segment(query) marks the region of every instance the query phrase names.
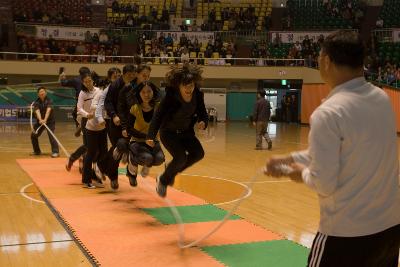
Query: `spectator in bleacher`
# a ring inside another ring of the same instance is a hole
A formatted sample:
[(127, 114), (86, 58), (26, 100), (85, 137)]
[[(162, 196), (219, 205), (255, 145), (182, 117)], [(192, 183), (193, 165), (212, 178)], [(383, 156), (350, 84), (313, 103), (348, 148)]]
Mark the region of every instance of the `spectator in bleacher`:
[(379, 28), (383, 28), (384, 24), (384, 23), (383, 19), (379, 17), (377, 21), (376, 22), (376, 27)]
[(106, 32), (105, 31), (101, 31), (99, 36), (99, 40), (100, 44), (108, 45), (109, 43), (109, 38)]
[(275, 47), (279, 47), (282, 43), (282, 41), (281, 37), (279, 33), (276, 33), (273, 41)]
[(101, 47), (98, 53), (97, 58), (97, 63), (104, 63), (106, 59), (105, 55), (105, 51), (103, 47)]
[(52, 103), (51, 99), (47, 97), (47, 92), (45, 87), (41, 87), (37, 89), (38, 97), (33, 104), (33, 111), (37, 121), (36, 122), (33, 127), (33, 131), (31, 134), (31, 140), (33, 148), (33, 152), (32, 155), (40, 155), (41, 151), (38, 140), (39, 136), (46, 130), (48, 135), (51, 146), (52, 153), (51, 156), (53, 158), (59, 157), (59, 149), (58, 144), (54, 137), (50, 133), (44, 125), (46, 125), (54, 134), (55, 128), (55, 118), (53, 110)]
[(184, 64), (189, 62), (190, 56), (188, 51), (187, 48), (185, 48), (182, 50), (181, 57), (181, 63), (185, 63)]
[(90, 31), (88, 29), (85, 33), (84, 38), (85, 36), (85, 42), (87, 43), (91, 43), (92, 41), (92, 35)]
[(50, 19), (47, 13), (45, 12), (42, 17), (41, 20), (41, 22), (46, 24), (47, 23), (48, 23)]
[(92, 37), (92, 43), (96, 43), (94, 44), (99, 43), (99, 37), (97, 33), (94, 33)]
[(172, 46), (173, 44), (173, 40), (171, 34), (172, 33), (168, 33), (167, 37), (165, 37), (164, 44), (165, 42), (165, 46)]
[(112, 3), (112, 9), (113, 13), (118, 13), (119, 11), (119, 5), (118, 0), (114, 0)]
[(171, 14), (175, 14), (176, 10), (175, 4), (173, 3), (170, 4), (169, 13)]
[(78, 45), (77, 45), (75, 50), (76, 54), (81, 55), (85, 54), (85, 47), (83, 43), (84, 42), (79, 42)]

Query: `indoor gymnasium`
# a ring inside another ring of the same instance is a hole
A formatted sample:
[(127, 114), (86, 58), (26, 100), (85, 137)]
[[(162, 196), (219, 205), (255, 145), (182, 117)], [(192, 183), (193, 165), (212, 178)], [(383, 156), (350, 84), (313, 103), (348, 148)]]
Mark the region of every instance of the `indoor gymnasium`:
[(40, 0), (0, 0), (0, 201), (0, 266), (167, 266), (298, 267), (305, 266), (400, 267), (400, 181), (399, 176), (400, 88), (400, 1), (390, 0)]

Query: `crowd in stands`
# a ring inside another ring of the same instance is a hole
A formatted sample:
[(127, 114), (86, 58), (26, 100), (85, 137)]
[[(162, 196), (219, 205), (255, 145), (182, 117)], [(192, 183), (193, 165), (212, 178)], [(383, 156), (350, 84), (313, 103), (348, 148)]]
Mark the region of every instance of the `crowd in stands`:
[[(225, 30), (234, 31), (241, 31), (245, 30), (254, 29), (254, 26), (257, 25), (258, 18), (255, 12), (255, 8), (251, 4), (246, 8), (242, 7), (238, 8), (234, 8), (224, 7), (221, 11), (219, 16), (215, 15), (217, 14), (215, 9), (211, 9), (209, 12), (208, 17), (205, 21), (201, 26), (201, 31), (221, 31)], [(269, 16), (266, 16), (266, 21), (265, 26), (270, 24)]]
[(337, 1), (329, 0), (324, 0), (322, 1), (323, 7), (332, 17), (343, 17), (345, 20), (354, 22), (353, 23), (353, 28), (359, 28), (359, 25), (361, 21), (364, 16), (363, 7), (359, 5), (363, 3), (362, 1), (348, 0)]
[[(233, 64), (233, 60), (229, 58), (234, 58), (236, 53), (236, 47), (233, 41), (224, 42), (218, 34), (216, 35), (215, 40), (210, 39), (206, 42), (200, 42), (196, 37), (192, 39), (187, 37), (183, 32), (178, 39), (177, 35), (169, 33), (166, 35), (162, 33), (158, 36), (150, 37), (152, 36), (144, 34), (138, 38), (137, 54), (143, 57), (160, 57), (154, 60), (152, 59), (146, 59), (146, 61), (150, 61), (154, 63), (169, 64), (192, 61), (201, 64), (213, 64), (218, 65)], [(216, 60), (206, 60), (201, 58), (213, 58)], [(199, 58), (199, 61), (194, 59)]]
[[(265, 40), (261, 42), (254, 42), (252, 48), (250, 58), (258, 58), (258, 60), (253, 60), (252, 64), (259, 66), (283, 65), (290, 66), (296, 66), (303, 65), (314, 68), (317, 67), (317, 61), (321, 45), (324, 40), (324, 36), (322, 34), (317, 40), (311, 39), (307, 34), (301, 42), (299, 40), (292, 44), (288, 44), (282, 43), (281, 37), (277, 33), (273, 38), (272, 42), (266, 42)], [(277, 62), (276, 59), (282, 59), (284, 58), (288, 60)]]
[(13, 9), (14, 21), (19, 22), (26, 22), (30, 23), (72, 25), (83, 25), (88, 24), (91, 20), (91, 13), (90, 0), (71, 0), (67, 1), (49, 0), (45, 0), (41, 1), (37, 0), (22, 0), (20, 1), (14, 1)]
[(115, 0), (112, 3), (111, 7), (108, 8), (108, 24), (121, 27), (142, 28), (146, 28), (167, 30), (171, 27), (169, 25), (169, 20), (170, 14), (175, 14), (176, 8), (173, 2), (168, 9), (165, 4), (159, 13), (157, 6), (150, 6), (148, 16), (144, 12), (140, 12), (140, 6), (136, 3), (121, 3)]
[[(39, 39), (31, 37), (20, 37), (18, 41), (19, 52), (24, 53), (36, 53), (39, 55), (20, 55), (20, 59), (26, 59), (42, 61), (70, 61), (68, 55), (91, 55), (91, 57), (71, 57), (72, 61), (105, 63), (106, 62), (114, 62), (119, 61), (121, 40), (119, 36), (116, 34), (111, 37), (104, 31), (102, 31), (98, 34), (87, 31), (85, 35), (85, 41), (61, 40), (56, 40), (51, 36), (47, 39)], [(57, 56), (56, 55), (50, 56), (42, 55), (44, 54), (62, 54)], [(112, 56), (115, 58), (108, 58), (108, 56)]]

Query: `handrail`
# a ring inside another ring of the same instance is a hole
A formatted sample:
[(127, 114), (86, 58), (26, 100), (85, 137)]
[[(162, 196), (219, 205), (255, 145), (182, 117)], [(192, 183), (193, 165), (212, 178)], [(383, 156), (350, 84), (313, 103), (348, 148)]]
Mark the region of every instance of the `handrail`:
[[(0, 60), (34, 60), (40, 59), (40, 61), (49, 62), (56, 60), (61, 60), (58, 62), (75, 62), (76, 59), (89, 59), (90, 62), (84, 62), (87, 63), (105, 64), (114, 63), (136, 63), (138, 56), (104, 56), (105, 60), (103, 63), (98, 63), (97, 60), (98, 55), (80, 55), (58, 54), (31, 53), (15, 52), (0, 52)], [(211, 58), (197, 57), (187, 59), (200, 64), (207, 61), (208, 65), (227, 65), (228, 62), (231, 65), (246, 65), (265, 66), (278, 65), (278, 63), (283, 63), (292, 64), (295, 66), (304, 66), (305, 62), (305, 59), (293, 59), (271, 58)], [(166, 57), (161, 56), (159, 57), (139, 57), (145, 63), (160, 64), (164, 63), (169, 64), (175, 63), (179, 63), (183, 59), (180, 57)], [(244, 64), (237, 64), (242, 63)]]

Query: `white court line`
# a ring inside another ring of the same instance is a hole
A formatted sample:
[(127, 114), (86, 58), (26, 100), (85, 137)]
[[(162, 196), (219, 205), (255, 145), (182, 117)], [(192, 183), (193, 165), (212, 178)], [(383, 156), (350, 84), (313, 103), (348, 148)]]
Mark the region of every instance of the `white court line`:
[[(270, 183), (282, 183), (291, 182), (291, 180), (290, 179), (286, 179), (284, 180), (270, 180), (262, 181), (258, 181), (252, 182), (255, 184)], [(243, 182), (243, 181), (240, 183), (250, 183), (246, 181), (247, 182)]]
[(252, 193), (252, 190), (246, 185), (244, 183), (231, 180), (223, 178), (210, 176), (200, 175), (191, 174), (181, 173), (181, 175), (193, 176), (198, 177), (204, 177), (206, 178), (220, 180), (229, 182), (240, 185), (241, 186), (247, 191), (246, 195), (237, 198), (226, 202), (216, 203), (212, 203), (212, 205), (217, 205), (215, 206), (229, 204), (239, 201), (239, 200), (248, 198)]
[(27, 195), (26, 196), (25, 189), (28, 187), (34, 184), (32, 183), (26, 185), (20, 189), (20, 193), (23, 194), (21, 195), (28, 199), (32, 201), (38, 202), (39, 203), (43, 203), (43, 204), (46, 202), (39, 200), (35, 199)]

